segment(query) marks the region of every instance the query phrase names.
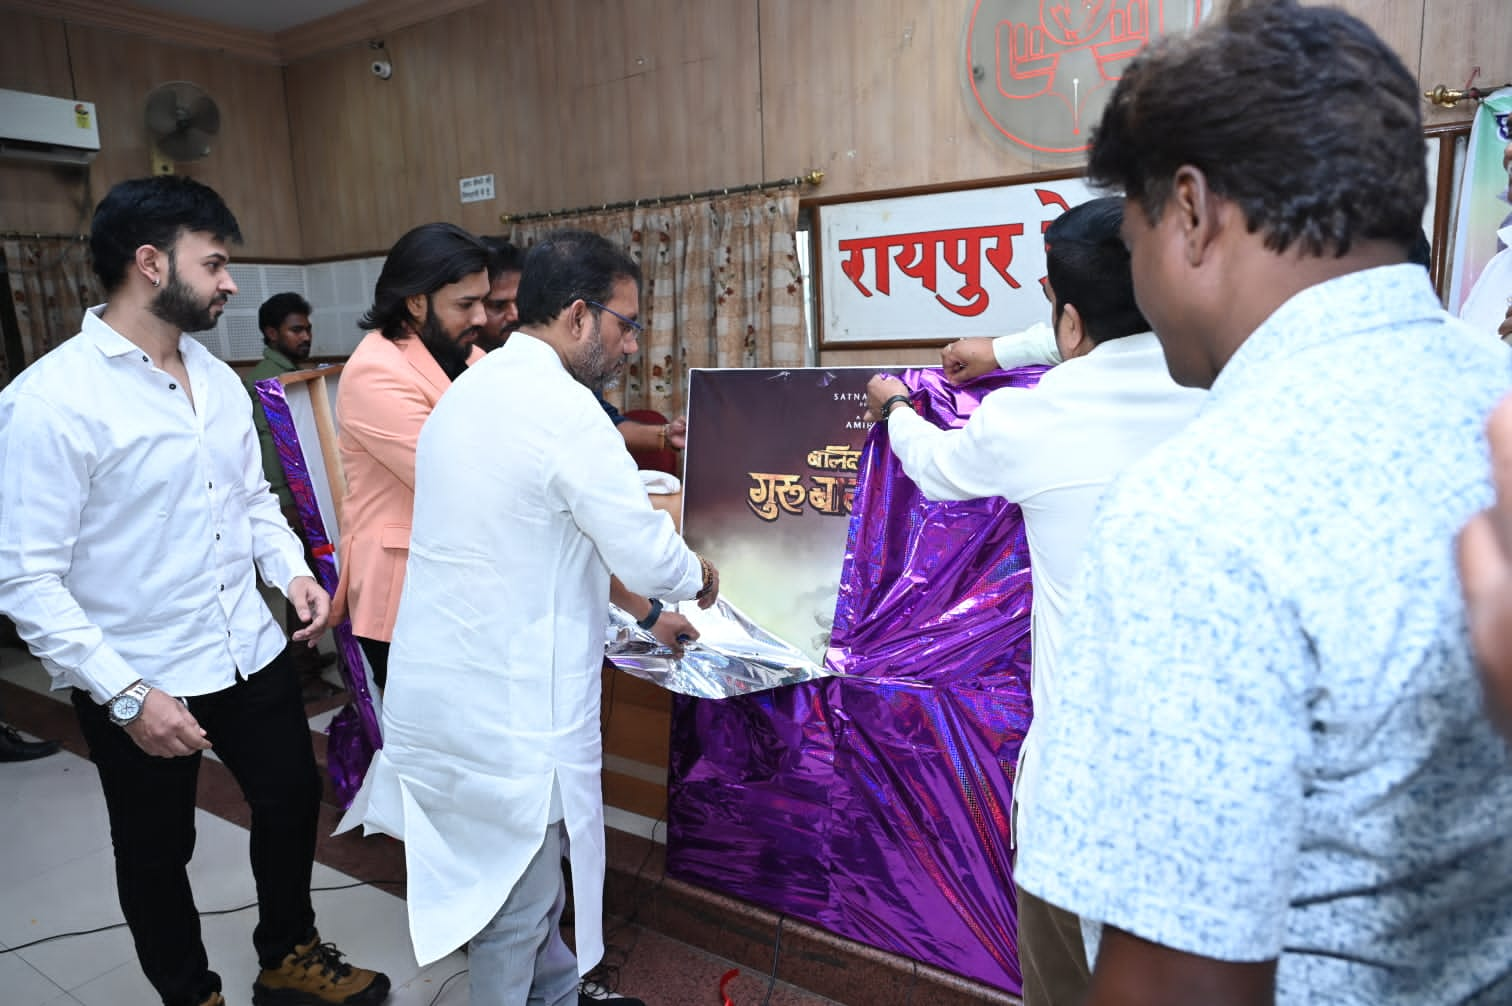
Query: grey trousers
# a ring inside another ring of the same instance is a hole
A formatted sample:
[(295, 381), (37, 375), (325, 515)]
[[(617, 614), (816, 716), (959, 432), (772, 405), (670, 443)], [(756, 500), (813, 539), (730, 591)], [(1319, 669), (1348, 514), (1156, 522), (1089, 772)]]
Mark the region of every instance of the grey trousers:
[(560, 922), (567, 895), (562, 867), (565, 827), (561, 821), (549, 824), (540, 847), (495, 917), (469, 941), (470, 1006), (576, 1006), (579, 980), (576, 958), (560, 936)]

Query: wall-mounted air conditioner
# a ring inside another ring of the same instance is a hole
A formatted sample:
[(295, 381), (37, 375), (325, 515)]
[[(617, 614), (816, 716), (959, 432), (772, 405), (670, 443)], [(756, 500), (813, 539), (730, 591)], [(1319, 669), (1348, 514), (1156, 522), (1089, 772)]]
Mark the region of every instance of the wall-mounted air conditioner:
[(0, 157), (86, 166), (99, 151), (100, 147), (94, 104), (71, 99), (0, 89)]

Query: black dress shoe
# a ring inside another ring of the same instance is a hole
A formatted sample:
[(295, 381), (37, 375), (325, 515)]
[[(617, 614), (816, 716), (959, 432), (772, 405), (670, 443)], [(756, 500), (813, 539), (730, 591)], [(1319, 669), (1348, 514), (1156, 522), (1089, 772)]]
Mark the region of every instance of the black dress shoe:
[(585, 980), (579, 985), (578, 1006), (595, 1006), (602, 1002), (609, 1002), (619, 1006), (646, 1006), (643, 1000), (613, 992), (607, 987), (597, 981)]
[(60, 746), (57, 741), (27, 741), (14, 728), (0, 722), (0, 762), (15, 762), (36, 759), (50, 755), (58, 751)]

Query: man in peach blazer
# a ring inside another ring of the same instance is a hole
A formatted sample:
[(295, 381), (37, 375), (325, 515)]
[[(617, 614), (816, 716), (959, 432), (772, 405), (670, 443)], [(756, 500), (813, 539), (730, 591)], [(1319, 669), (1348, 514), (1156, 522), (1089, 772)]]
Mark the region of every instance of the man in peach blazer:
[(335, 615), (346, 612), (380, 689), (386, 683), (388, 651), (401, 594), (408, 551), (414, 496), (415, 450), (421, 427), (442, 395), (469, 364), (485, 355), (474, 343), (485, 318), (484, 301), (490, 289), (488, 274), (489, 251), (476, 237), (451, 224), (436, 223), (419, 226), (402, 236), (389, 252), (375, 289), (374, 304), (359, 323), (370, 331), (351, 356), (340, 378), (337, 400), (340, 454), (347, 484), (342, 513), (340, 569)]

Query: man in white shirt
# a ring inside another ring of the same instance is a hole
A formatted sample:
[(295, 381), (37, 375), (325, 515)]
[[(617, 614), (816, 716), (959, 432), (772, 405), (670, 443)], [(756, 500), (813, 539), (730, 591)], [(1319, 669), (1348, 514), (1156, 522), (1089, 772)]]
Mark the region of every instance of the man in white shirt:
[[(714, 601), (718, 587), (715, 569), (687, 548), (664, 513), (653, 510), (624, 445), (593, 394), (636, 347), (639, 269), (625, 253), (597, 235), (568, 230), (548, 236), (529, 249), (519, 290), (520, 326), (505, 345), (471, 368), (436, 405), (418, 440), (410, 553), (392, 646), (382, 725), (385, 740), (342, 827), (361, 824), (405, 841), (410, 929), (422, 965), (468, 943), (472, 1006), (568, 1006), (579, 1001), (578, 979), (601, 958), (604, 839), (601, 780), (600, 680), (611, 572), (631, 590), (656, 599)], [(559, 860), (570, 848), (577, 959), (561, 940), (558, 926), (566, 894)], [(654, 599), (641, 624), (654, 630), (663, 602)]]
[(237, 286), (227, 270), (227, 242), (241, 240), (236, 220), (216, 193), (190, 179), (168, 176), (120, 183), (97, 206), (90, 235), (94, 265), (108, 302), (86, 313), (81, 332), (26, 370), (0, 394), (0, 606), (61, 688), (68, 687), (102, 785), (112, 830), (120, 902), (144, 971), (166, 1006), (223, 1005), (220, 977), (210, 970), (186, 868), (193, 851), (197, 774), (202, 752), (214, 748), (252, 805), (251, 850), (260, 914), (253, 941), (263, 968), (253, 986), (254, 1003), (371, 1005), (387, 998), (388, 977), (349, 966), (316, 933), (309, 889), (321, 788), (296, 674), (284, 656), (284, 636), (256, 590), (255, 573), (284, 591), (305, 623), (294, 639), (313, 642), (325, 629), (329, 607), (265, 479), (248, 399), (235, 373), (185, 333), (211, 329)]
[[(1083, 545), (1104, 488), (1129, 464), (1185, 426), (1203, 402), (1203, 393), (1177, 387), (1169, 375), (1161, 347), (1135, 303), (1128, 255), (1118, 235), (1123, 215), (1119, 198), (1101, 198), (1076, 207), (1059, 217), (1046, 232), (1047, 284), (1060, 363), (1033, 388), (1002, 388), (988, 395), (961, 430), (940, 430), (918, 416), (909, 405), (907, 388), (896, 378), (879, 374), (867, 385), (870, 413), (886, 420), (891, 446), (906, 472), (929, 498), (960, 500), (999, 495), (1021, 506), (1030, 553), (1034, 595), (1031, 620), (1033, 724), (1023, 743), (1014, 789), (1015, 808), (1053, 797), (1054, 780), (1042, 779), (1034, 749), (1046, 721), (1054, 716), (1061, 643)], [(1076, 917), (1019, 890), (1018, 940), (1026, 1006), (1078, 1005), (1085, 995), (1089, 968)]]
[[(1494, 332), (1504, 339), (1512, 338), (1512, 223), (1505, 223), (1498, 232), (1501, 249), (1485, 266), (1470, 293), (1461, 306), (1460, 317), (1477, 329), (1488, 333)], [(1504, 149), (1503, 164), (1508, 173), (1507, 199), (1512, 200), (1512, 141)]]

